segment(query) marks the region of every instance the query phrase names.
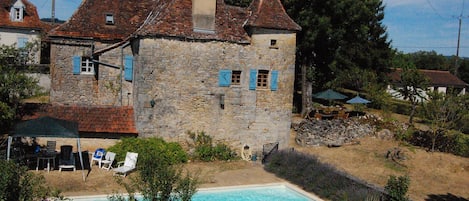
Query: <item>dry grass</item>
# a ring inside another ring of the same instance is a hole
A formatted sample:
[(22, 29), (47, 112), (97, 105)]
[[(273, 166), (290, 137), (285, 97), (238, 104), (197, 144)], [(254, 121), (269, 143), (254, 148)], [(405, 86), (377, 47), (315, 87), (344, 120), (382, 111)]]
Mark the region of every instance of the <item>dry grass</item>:
[[(183, 167), (198, 176), (201, 188), (212, 187), (242, 185), (285, 182), (274, 175), (263, 170), (262, 166), (259, 162), (254, 163), (243, 161), (234, 161), (232, 162), (217, 162), (205, 163), (193, 162), (187, 164)], [(107, 171), (93, 166), (92, 170), (88, 173), (87, 171), (83, 172), (87, 175), (86, 183), (82, 179), (82, 170), (72, 171), (66, 171), (62, 172), (56, 171), (47, 172), (43, 170), (36, 172), (45, 176), (48, 185), (55, 189), (59, 189), (65, 197), (87, 195), (109, 195), (117, 193), (126, 193), (125, 188), (118, 184), (118, 180), (123, 177), (114, 177), (112, 171)], [(125, 182), (132, 182), (132, 178), (138, 175), (135, 171), (122, 180)]]
[[(427, 200), (429, 195), (447, 195), (449, 194), (469, 199), (469, 159), (448, 154), (442, 153), (430, 153), (418, 148), (410, 146), (405, 146), (393, 140), (382, 140), (371, 137), (360, 140), (360, 144), (354, 145), (350, 145), (337, 148), (317, 147), (301, 147), (293, 143), (291, 144), (296, 150), (317, 156), (321, 161), (332, 165), (339, 169), (364, 180), (371, 183), (384, 187), (390, 175), (409, 175), (411, 181), (410, 188), (408, 193), (413, 200)], [(404, 153), (406, 160), (401, 161), (400, 164), (385, 158), (387, 151), (398, 146)], [(292, 132), (292, 138), (296, 133)]]

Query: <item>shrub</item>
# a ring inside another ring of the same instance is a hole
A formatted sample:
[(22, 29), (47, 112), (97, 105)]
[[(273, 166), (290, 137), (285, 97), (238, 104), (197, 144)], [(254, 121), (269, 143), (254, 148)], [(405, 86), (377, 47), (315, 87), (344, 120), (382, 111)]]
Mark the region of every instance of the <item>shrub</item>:
[(140, 159), (145, 155), (149, 154), (161, 156), (161, 160), (171, 164), (184, 163), (188, 161), (188, 157), (186, 153), (178, 143), (170, 142), (166, 142), (160, 138), (122, 138), (120, 142), (117, 143), (111, 147), (109, 147), (107, 151), (111, 151), (116, 153), (116, 161), (123, 161), (127, 152), (135, 152), (139, 154), (139, 160), (137, 160), (137, 167), (141, 164)]
[(385, 189), (389, 196), (389, 200), (394, 201), (406, 201), (410, 199), (406, 196), (410, 183), (410, 180), (408, 176), (400, 176), (398, 177), (394, 176), (390, 176), (385, 187)]
[(333, 167), (329, 165), (321, 163), (316, 157), (296, 152), (288, 151), (279, 151), (272, 154), (270, 159), (264, 167), (268, 171), (273, 173), (280, 177), (285, 179), (300, 186), (306, 191), (313, 192), (323, 198), (330, 200), (364, 200), (377, 197), (385, 197), (385, 192), (381, 189), (368, 185), (364, 182), (351, 176), (337, 170)]
[[(435, 151), (450, 153), (461, 156), (465, 157), (469, 157), (469, 136), (458, 131), (450, 130), (452, 131), (447, 131), (439, 130), (440, 134), (436, 136), (435, 143)], [(415, 130), (409, 138), (407, 139), (409, 143), (413, 145), (422, 147), (428, 150), (432, 150), (432, 137), (435, 137), (431, 133), (431, 131), (425, 131)]]
[(214, 147), (213, 145), (211, 136), (207, 135), (203, 131), (197, 134), (193, 132), (188, 132), (188, 135), (194, 140), (195, 144), (195, 152), (193, 157), (198, 160), (205, 161), (205, 162), (217, 160), (230, 160), (235, 158), (235, 153), (226, 145), (222, 143), (217, 143)]
[[(44, 198), (51, 196), (49, 193), (51, 189), (44, 185), (46, 181), (42, 175), (37, 175), (31, 172), (28, 172), (26, 166), (21, 166), (11, 161), (0, 160), (0, 200), (6, 200), (10, 201), (19, 200), (25, 201), (36, 200)], [(59, 196), (59, 192), (58, 194), (52, 196), (54, 196)]]

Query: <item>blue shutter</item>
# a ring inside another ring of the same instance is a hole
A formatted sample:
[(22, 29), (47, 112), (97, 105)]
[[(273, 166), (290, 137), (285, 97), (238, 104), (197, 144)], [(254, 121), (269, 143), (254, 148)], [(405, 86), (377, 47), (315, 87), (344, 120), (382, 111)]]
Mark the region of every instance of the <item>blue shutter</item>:
[(219, 86), (222, 87), (229, 87), (231, 83), (232, 71), (230, 70), (220, 70), (219, 73)]
[(254, 90), (256, 89), (257, 81), (257, 70), (255, 69), (250, 69), (249, 87), (249, 90)]
[(73, 56), (73, 74), (75, 75), (79, 75), (81, 71), (81, 57), (79, 56)]
[(25, 48), (28, 41), (28, 39), (26, 38), (18, 38), (18, 40), (17, 44), (18, 48)]
[(278, 89), (278, 71), (276, 70), (272, 70), (271, 75), (271, 84), (270, 82), (271, 90), (273, 91), (277, 91)]
[(133, 77), (133, 56), (131, 55), (125, 55), (124, 58), (124, 72), (125, 76), (124, 77), (126, 81), (132, 81)]

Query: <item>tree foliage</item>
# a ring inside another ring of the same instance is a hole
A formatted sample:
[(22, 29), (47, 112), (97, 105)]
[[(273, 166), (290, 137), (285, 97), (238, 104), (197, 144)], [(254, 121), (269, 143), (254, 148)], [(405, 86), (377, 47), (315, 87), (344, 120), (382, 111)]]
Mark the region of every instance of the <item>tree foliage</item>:
[(38, 80), (26, 75), (24, 69), (26, 68), (29, 58), (29, 53), (24, 49), (18, 49), (12, 46), (0, 45), (0, 128), (7, 130), (11, 126), (12, 120), (16, 119), (16, 112), (22, 100), (38, 93), (40, 89), (37, 84)]
[[(131, 184), (119, 181), (120, 184), (125, 187), (128, 192), (132, 200), (136, 191), (141, 192), (146, 200), (189, 200), (196, 191), (198, 181), (196, 177), (188, 173), (184, 173), (181, 164), (188, 161), (187, 155), (179, 144), (174, 142), (166, 142), (160, 138), (124, 138), (107, 150), (117, 153), (116, 160), (120, 160), (125, 156), (126, 152), (135, 152), (139, 153), (137, 164), (138, 176), (133, 178)], [(120, 200), (120, 195), (113, 195), (111, 200)]]
[(424, 102), (422, 105), (422, 115), (425, 120), (430, 123), (431, 138), (432, 142), (432, 146), (431, 150), (435, 152), (435, 146), (436, 140), (439, 135), (443, 135), (446, 130), (456, 129), (461, 128), (461, 123), (464, 123), (468, 116), (468, 111), (467, 98), (463, 96), (464, 97), (460, 97), (450, 94), (452, 93), (444, 94), (435, 91), (428, 93), (429, 97), (428, 101)]
[(284, 0), (283, 4), (290, 17), (302, 27), (302, 31), (297, 34), (297, 65), (305, 65), (315, 69), (315, 86), (319, 87), (332, 80), (341, 73), (347, 73), (347, 70), (359, 68), (371, 70), (379, 74), (387, 72), (388, 62), (392, 55), (392, 50), (388, 41), (385, 27), (381, 24), (384, 17), (384, 7), (381, 0), (362, 1), (346, 0)]
[(32, 172), (28, 172), (26, 167), (17, 164), (11, 161), (0, 159), (0, 170), (1, 174), (0, 181), (0, 200), (11, 201), (19, 200), (24, 201), (40, 200), (46, 197), (52, 196), (48, 193), (52, 190), (44, 185), (45, 181), (44, 177), (40, 175), (36, 175)]
[(417, 69), (413, 63), (409, 61), (408, 57), (406, 55), (398, 54), (393, 58), (393, 67), (400, 68), (402, 69), (399, 82), (395, 88), (398, 88), (398, 91), (402, 97), (410, 102), (411, 106), (411, 110), (409, 116), (409, 123), (412, 124), (413, 122), (413, 118), (415, 114), (418, 103), (426, 99), (425, 95), (425, 91), (429, 85), (429, 81), (427, 77)]

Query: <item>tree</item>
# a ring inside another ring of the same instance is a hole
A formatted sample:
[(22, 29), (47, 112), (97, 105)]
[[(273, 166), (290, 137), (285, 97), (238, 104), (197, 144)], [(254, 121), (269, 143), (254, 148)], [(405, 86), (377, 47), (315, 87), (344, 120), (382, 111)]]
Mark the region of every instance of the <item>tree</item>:
[(453, 69), (454, 65), (454, 62), (451, 62), (451, 60), (444, 56), (440, 54), (438, 54), (434, 51), (417, 51), (419, 52), (409, 53), (408, 55), (411, 62), (415, 64), (416, 68), (421, 69), (442, 70), (449, 70)]
[[(296, 61), (298, 72), (296, 80), (300, 80), (301, 84), (295, 85), (299, 87), (303, 86), (302, 95), (309, 94), (305, 92), (305, 83), (310, 82), (314, 88), (321, 89), (341, 74), (345, 74), (351, 69), (368, 69), (380, 75), (387, 72), (388, 64), (393, 52), (387, 39), (386, 28), (381, 24), (384, 17), (384, 7), (381, 0), (362, 1), (346, 0), (282, 0), (283, 4), (290, 17), (303, 28), (297, 35), (297, 50)], [(300, 79), (302, 75), (307, 75), (308, 77)]]
[(461, 122), (467, 115), (467, 98), (455, 96), (450, 93), (446, 94), (440, 93), (436, 91), (428, 93), (429, 97), (428, 101), (424, 102), (422, 105), (422, 115), (424, 119), (430, 123), (430, 127), (432, 144), (432, 152), (435, 151), (436, 138), (446, 132), (446, 130), (458, 128), (458, 122)]
[(419, 102), (425, 100), (425, 91), (427, 87), (429, 82), (427, 77), (417, 69), (413, 63), (409, 61), (408, 57), (406, 55), (398, 54), (393, 58), (393, 67), (399, 67), (403, 70), (400, 75), (400, 79), (398, 85), (398, 91), (404, 99), (409, 101), (411, 105), (411, 110), (409, 116), (409, 123), (412, 124), (413, 122), (413, 118), (415, 114), (416, 108)]
[(29, 53), (23, 49), (18, 49), (12, 46), (1, 45), (0, 48), (0, 128), (8, 130), (11, 125), (12, 121), (16, 118), (17, 110), (23, 99), (33, 96), (39, 92), (40, 88), (37, 84), (38, 80), (27, 76), (24, 71), (29, 59)]

